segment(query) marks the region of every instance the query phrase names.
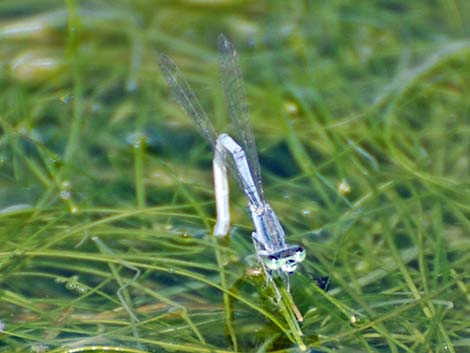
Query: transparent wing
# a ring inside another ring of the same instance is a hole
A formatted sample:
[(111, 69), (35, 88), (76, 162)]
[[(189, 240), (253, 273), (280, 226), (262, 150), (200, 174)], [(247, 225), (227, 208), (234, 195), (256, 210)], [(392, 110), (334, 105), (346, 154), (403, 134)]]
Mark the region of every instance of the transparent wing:
[(252, 172), (258, 194), (264, 199), (263, 195), (261, 175), (259, 161), (256, 149), (256, 145), (253, 132), (249, 120), (246, 96), (238, 55), (232, 43), (222, 34), (218, 37), (218, 46), (220, 54), (220, 64), (221, 78), (227, 109), (237, 137), (239, 137), (239, 142), (244, 150), (247, 157), (249, 166)]
[(161, 54), (159, 58), (159, 65), (175, 98), (180, 106), (192, 120), (198, 129), (200, 134), (214, 147), (216, 146), (217, 135), (213, 126), (187, 81), (184, 78), (181, 72), (173, 61), (165, 55)]
[[(159, 58), (159, 66), (166, 79), (171, 90), (175, 98), (180, 106), (195, 124), (199, 132), (212, 146), (215, 151), (216, 145), (217, 135), (213, 126), (190, 86), (177, 66), (172, 60), (165, 55), (161, 54)], [(226, 151), (219, 151), (223, 157), (225, 165), (229, 168), (232, 175), (241, 187), (243, 188), (244, 184), (233, 160), (227, 155)]]

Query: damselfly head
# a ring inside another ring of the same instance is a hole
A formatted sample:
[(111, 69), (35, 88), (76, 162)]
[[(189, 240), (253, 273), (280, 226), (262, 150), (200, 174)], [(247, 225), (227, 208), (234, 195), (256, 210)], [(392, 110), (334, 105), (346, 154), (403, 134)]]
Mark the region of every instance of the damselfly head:
[(303, 247), (295, 245), (263, 257), (263, 261), (265, 265), (269, 270), (274, 271), (280, 270), (285, 273), (290, 274), (294, 272), (297, 268), (299, 263), (305, 259), (306, 255), (305, 249)]

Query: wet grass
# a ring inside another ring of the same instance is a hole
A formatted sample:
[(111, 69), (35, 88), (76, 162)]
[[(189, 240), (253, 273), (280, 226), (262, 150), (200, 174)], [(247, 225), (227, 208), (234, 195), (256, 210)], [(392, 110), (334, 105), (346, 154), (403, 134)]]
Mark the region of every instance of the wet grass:
[[(122, 1), (104, 6), (103, 2), (4, 1), (0, 4), (1, 69), (0, 114), (0, 352), (61, 351), (89, 346), (147, 351), (216, 352), (296, 352), (307, 346), (313, 352), (465, 352), (470, 345), (469, 137), (470, 55), (468, 4), (443, 0), (431, 6), (424, 2), (344, 3), (200, 1), (158, 2)], [(158, 52), (170, 54), (185, 73), (220, 131), (226, 125), (217, 69), (216, 37), (223, 31), (234, 41), (241, 55), (265, 185), (265, 195), (282, 220), (290, 242), (303, 244), (309, 254), (300, 271), (292, 277), (292, 296), (305, 320), (297, 322), (287, 295), (277, 304), (256, 267), (250, 236), (251, 228), (243, 195), (232, 185), (232, 238), (218, 241), (209, 235), (214, 222), (210, 150), (172, 100), (157, 65)], [(329, 275), (329, 288), (325, 292), (316, 282)]]

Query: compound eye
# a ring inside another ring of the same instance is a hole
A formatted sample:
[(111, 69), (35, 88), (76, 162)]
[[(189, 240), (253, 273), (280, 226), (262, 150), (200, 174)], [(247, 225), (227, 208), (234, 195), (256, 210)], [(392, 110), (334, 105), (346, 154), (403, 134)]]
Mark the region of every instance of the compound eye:
[(292, 259), (286, 261), (285, 262), (282, 266), (282, 271), (286, 273), (291, 274), (297, 269), (298, 265), (296, 261)]
[(269, 270), (278, 270), (281, 266), (281, 262), (276, 256), (270, 255), (265, 258), (264, 262), (266, 266)]
[(302, 262), (306, 257), (306, 252), (304, 248), (300, 246), (296, 249), (294, 256), (294, 259), (296, 263)]

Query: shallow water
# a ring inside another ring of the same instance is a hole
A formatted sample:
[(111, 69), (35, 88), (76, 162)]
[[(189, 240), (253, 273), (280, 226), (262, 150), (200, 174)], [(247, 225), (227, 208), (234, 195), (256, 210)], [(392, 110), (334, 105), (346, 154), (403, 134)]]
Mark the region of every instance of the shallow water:
[[(247, 3), (234, 1), (162, 3), (125, 1), (105, 7), (98, 2), (58, 4), (4, 1), (0, 6), (2, 78), (0, 125), (0, 351), (42, 351), (73, 352), (93, 346), (124, 350), (204, 352), (296, 352), (307, 346), (311, 352), (371, 351), (376, 352), (462, 351), (467, 341), (468, 316), (462, 308), (468, 304), (465, 280), (469, 275), (468, 200), (467, 85), (469, 42), (460, 39), (466, 28), (458, 4), (452, 6), (399, 3), (392, 5), (309, 4), (302, 2)], [(253, 256), (252, 229), (243, 195), (233, 182), (231, 202), (233, 223), (230, 239), (217, 240), (210, 235), (214, 222), (211, 152), (171, 98), (157, 65), (158, 52), (168, 53), (184, 71), (218, 130), (224, 131), (226, 120), (217, 70), (216, 37), (224, 31), (237, 46), (242, 62), (253, 125), (259, 151), (266, 197), (279, 216), (287, 234), (287, 241), (305, 246), (308, 256), (291, 280), (291, 294), (304, 322), (298, 322), (289, 303), (276, 301)], [(331, 278), (327, 292), (316, 284), (324, 276)]]

